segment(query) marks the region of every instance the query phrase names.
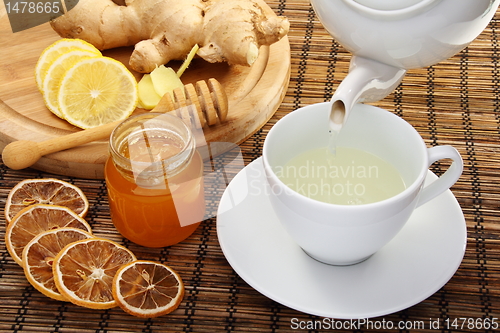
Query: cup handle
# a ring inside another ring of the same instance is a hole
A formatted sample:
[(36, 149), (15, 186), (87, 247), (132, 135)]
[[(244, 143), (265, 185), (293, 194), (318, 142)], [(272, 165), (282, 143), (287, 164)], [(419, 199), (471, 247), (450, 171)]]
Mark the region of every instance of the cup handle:
[(431, 200), (450, 188), (458, 180), (462, 173), (463, 169), (463, 162), (460, 154), (454, 147), (445, 145), (443, 146), (436, 146), (427, 149), (429, 164), (428, 168), (435, 162), (442, 159), (452, 159), (452, 163), (446, 172), (436, 180), (422, 189), (416, 207), (418, 207)]

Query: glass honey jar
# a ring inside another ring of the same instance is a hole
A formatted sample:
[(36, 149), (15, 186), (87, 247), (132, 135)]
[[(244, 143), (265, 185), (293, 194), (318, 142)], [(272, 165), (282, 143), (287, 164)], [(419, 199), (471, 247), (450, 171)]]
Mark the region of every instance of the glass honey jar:
[(110, 155), (105, 166), (105, 175), (112, 220), (116, 228), (124, 237), (137, 244), (148, 247), (163, 247), (176, 244), (190, 236), (202, 221), (205, 213), (205, 204), (203, 180), (203, 161), (197, 149), (194, 137), (190, 130), (180, 118), (166, 113), (147, 113), (128, 118), (116, 127), (111, 135), (109, 145)]

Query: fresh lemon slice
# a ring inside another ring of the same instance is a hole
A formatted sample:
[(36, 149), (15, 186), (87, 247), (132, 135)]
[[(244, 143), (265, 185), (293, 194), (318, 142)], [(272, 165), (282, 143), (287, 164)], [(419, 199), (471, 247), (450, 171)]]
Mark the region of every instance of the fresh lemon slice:
[(91, 44), (80, 39), (60, 39), (49, 46), (43, 51), (39, 58), (35, 68), (35, 77), (37, 85), (41, 91), (43, 87), (43, 81), (46, 75), (48, 69), (52, 62), (61, 55), (71, 50), (77, 49), (81, 49), (96, 53), (96, 54), (101, 55), (100, 51)]
[(98, 54), (91, 51), (80, 49), (73, 49), (61, 55), (54, 60), (48, 68), (46, 75), (43, 81), (43, 86), (42, 91), (45, 103), (48, 109), (60, 118), (64, 118), (59, 109), (58, 98), (60, 84), (67, 71), (79, 61), (90, 58), (101, 56)]
[(68, 122), (83, 129), (91, 128), (108, 123), (126, 119), (134, 110), (138, 103), (137, 81), (130, 71), (120, 62), (108, 57), (99, 57), (79, 61), (70, 69), (66, 73), (61, 83), (58, 102), (61, 113)]

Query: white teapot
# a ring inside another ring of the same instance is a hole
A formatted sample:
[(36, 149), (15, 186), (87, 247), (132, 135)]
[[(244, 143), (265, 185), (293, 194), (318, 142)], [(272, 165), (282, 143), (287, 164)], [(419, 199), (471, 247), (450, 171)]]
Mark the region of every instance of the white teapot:
[(473, 41), (485, 28), (497, 10), (500, 0), (311, 0), (314, 10), (326, 30), (343, 46), (353, 54), (348, 75), (341, 83), (332, 98), (332, 111), (330, 115), (330, 129), (338, 130), (346, 120), (351, 107), (357, 102), (371, 102), (379, 100), (391, 93), (402, 80), (407, 70), (429, 66), (444, 60), (458, 53)]

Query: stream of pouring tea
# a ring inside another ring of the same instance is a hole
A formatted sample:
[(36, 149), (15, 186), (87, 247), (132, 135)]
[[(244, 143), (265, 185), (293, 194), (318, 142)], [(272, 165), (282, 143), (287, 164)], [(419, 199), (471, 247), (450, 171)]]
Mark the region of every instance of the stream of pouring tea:
[[(330, 129), (329, 134), (329, 138), (327, 154), (334, 156), (336, 155), (337, 149), (337, 141), (339, 134), (340, 130), (335, 129)], [(327, 156), (328, 159), (331, 156)]]

